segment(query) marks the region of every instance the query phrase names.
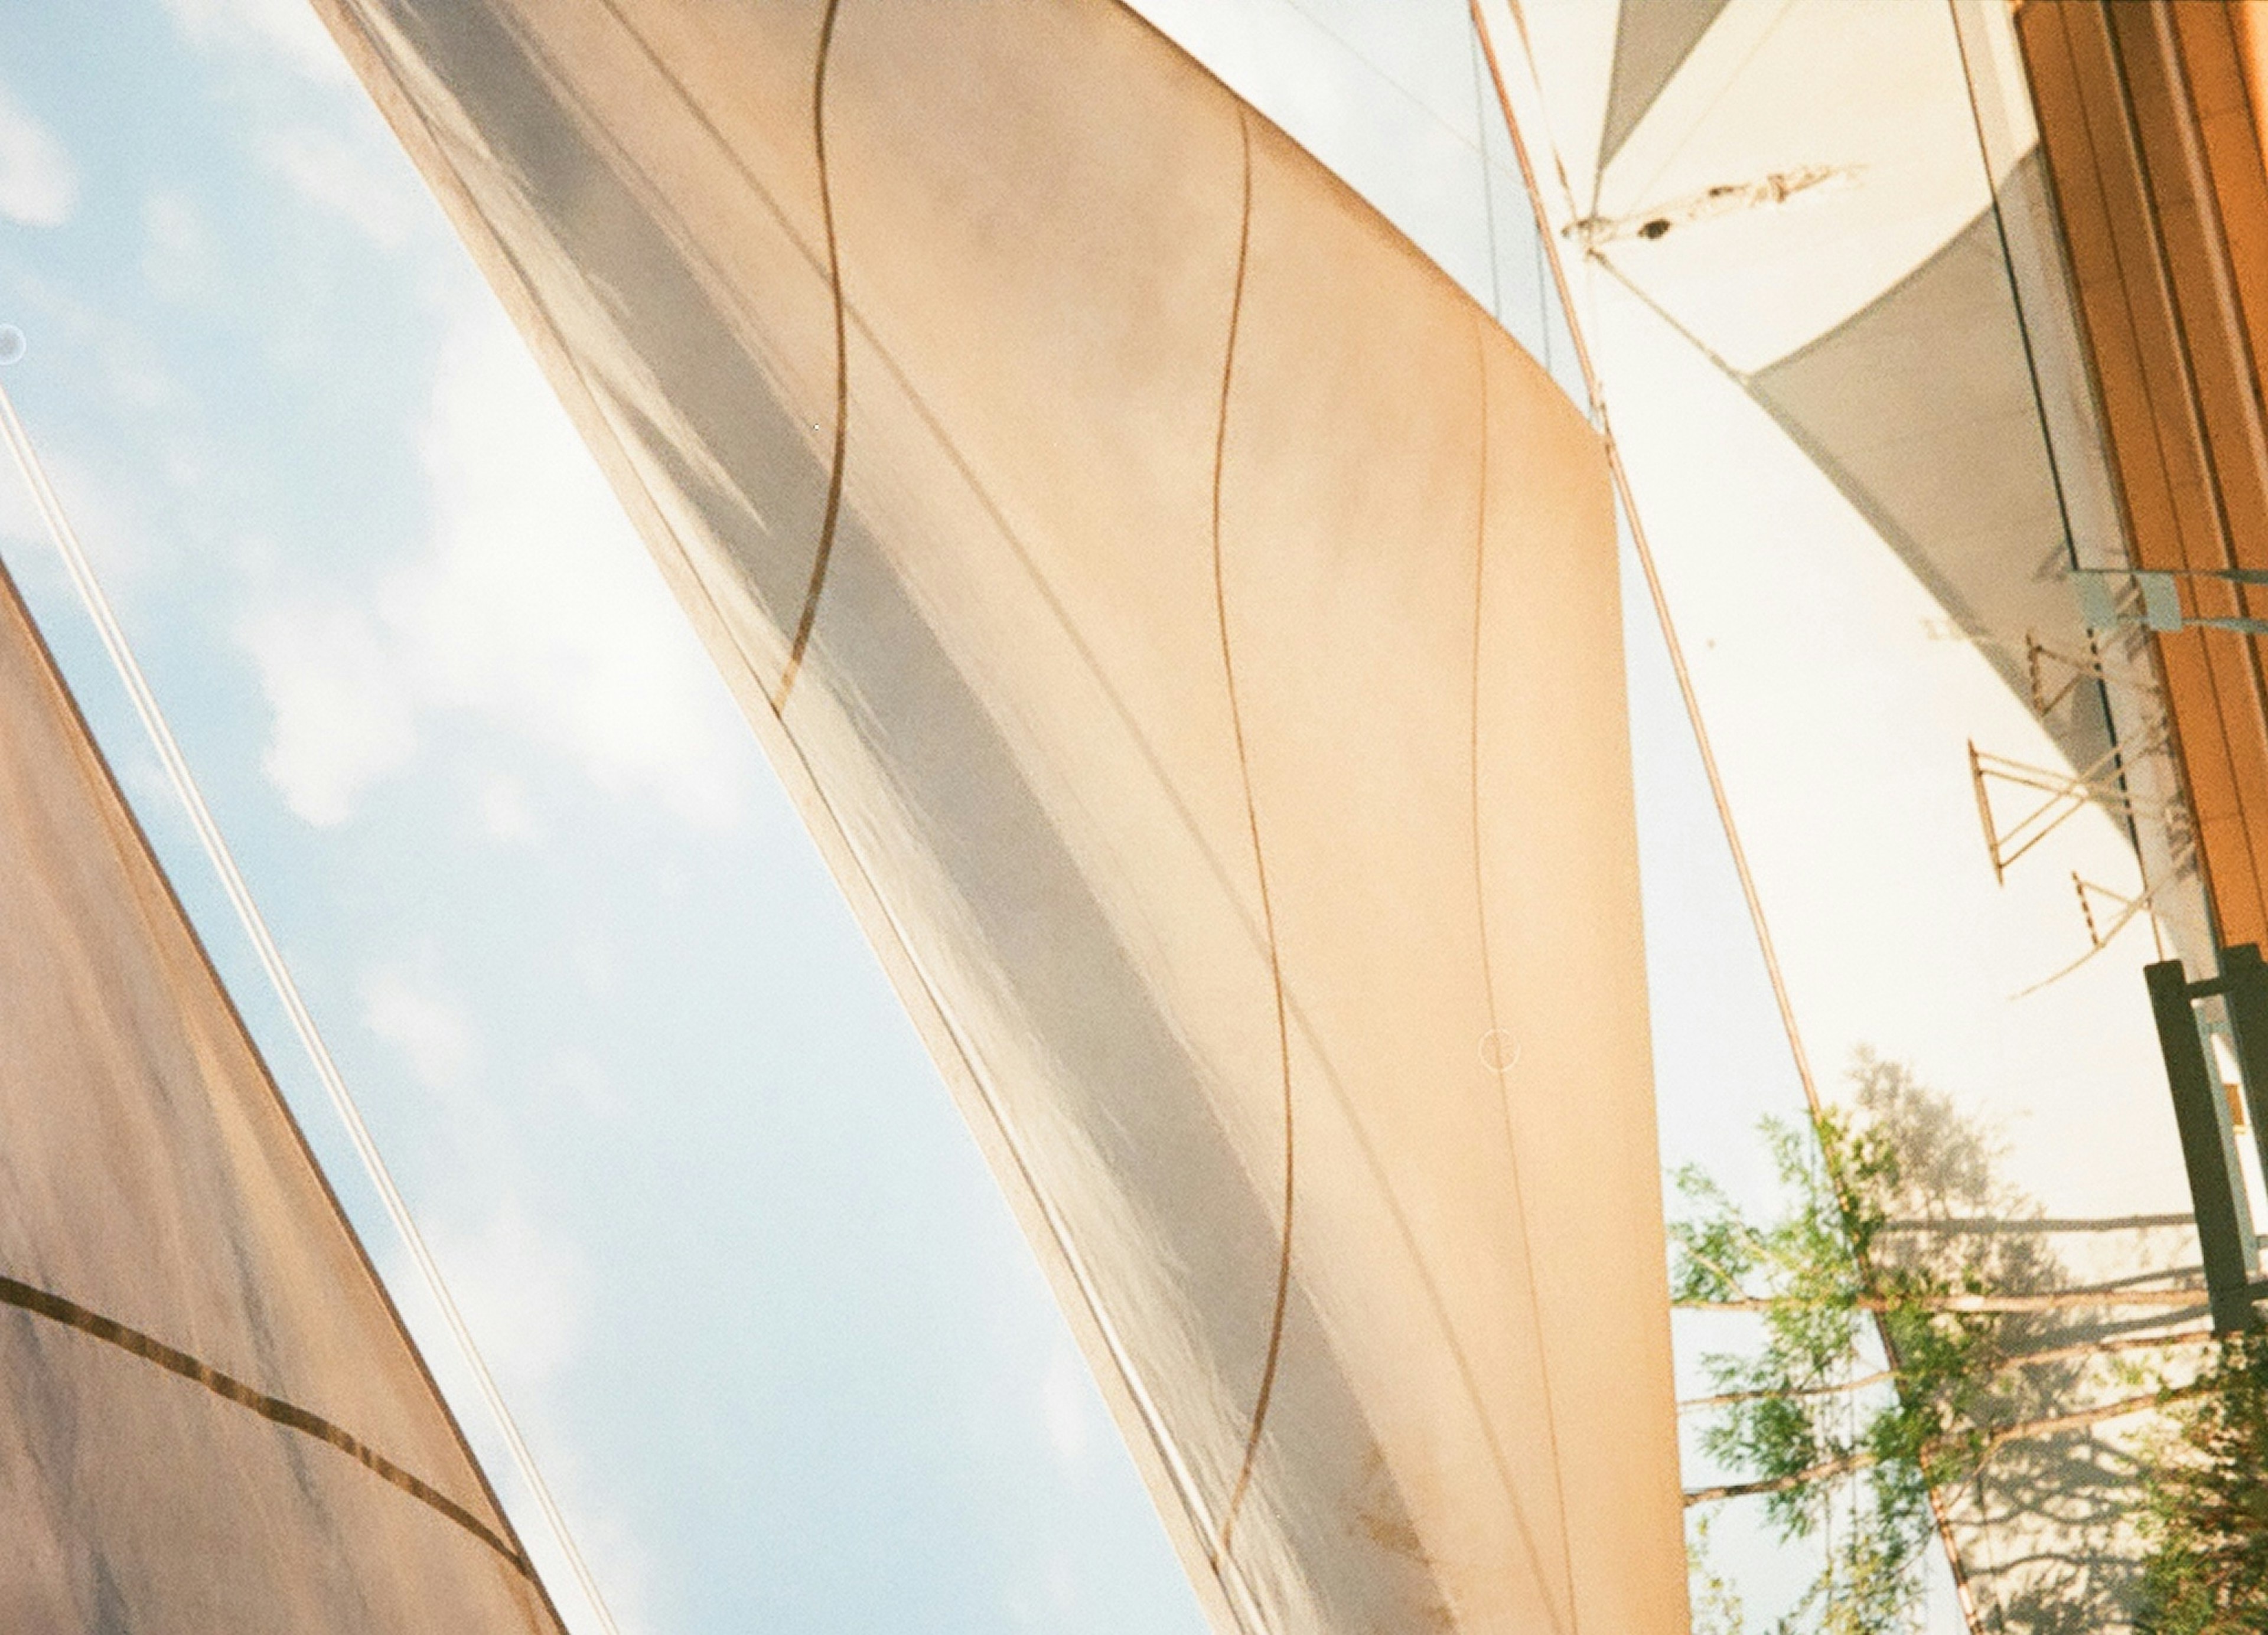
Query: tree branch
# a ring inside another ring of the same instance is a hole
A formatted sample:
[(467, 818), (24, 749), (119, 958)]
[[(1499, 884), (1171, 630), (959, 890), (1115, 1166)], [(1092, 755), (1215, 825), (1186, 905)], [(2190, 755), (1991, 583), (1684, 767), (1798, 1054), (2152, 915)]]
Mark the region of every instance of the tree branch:
[[(2216, 1338), (2210, 1331), (2099, 1339), (2007, 1356), (1991, 1365), (1992, 1373), (2139, 1349), (2154, 1349), (2209, 1342)], [(1884, 1369), (1837, 1383), (1779, 1390), (1744, 1390), (1682, 1400), (1676, 1404), (1681, 1411), (1730, 1406), (1755, 1401), (1812, 1397), (1852, 1392), (1898, 1379), (1898, 1370)]]
[[(2174, 1391), (2126, 1398), (2069, 1413), (2006, 1426), (1990, 1433), (1984, 1456), (1987, 1461), (2005, 1445), (2081, 1428), (2201, 1395), (2211, 1388), (2201, 1383)], [(1688, 1491), (1683, 1494), (1684, 1505), (1782, 1492), (1817, 1481), (1855, 1472), (1880, 1463), (1874, 1453), (1863, 1451), (1821, 1462), (1804, 1470), (1775, 1477)], [(1945, 1446), (1941, 1440), (1930, 1445), (1933, 1449)]]
[(1896, 1379), (1896, 1371), (1885, 1369), (1841, 1382), (1783, 1390), (1745, 1390), (1680, 1401), (1677, 1405), (1681, 1411), (1696, 1410), (1728, 1406), (1753, 1401), (1813, 1397), (1851, 1392)]
[[(2202, 1312), (2207, 1296), (2203, 1289), (2138, 1289), (2095, 1291), (2060, 1291), (2034, 1294), (1947, 1294), (1920, 1297), (1862, 1296), (1849, 1301), (1850, 1309), (1867, 1312), (1924, 1311), (1970, 1314), (2011, 1314), (2139, 1307), (2196, 1307)], [(1761, 1312), (1818, 1303), (1770, 1297), (1672, 1301), (1676, 1309)]]
[(1801, 1470), (1771, 1478), (1686, 1491), (1683, 1500), (1687, 1507), (1706, 1502), (1781, 1492), (1820, 1480), (1859, 1470), (1879, 1463), (1873, 1452), (1859, 1452), (1822, 1462)]

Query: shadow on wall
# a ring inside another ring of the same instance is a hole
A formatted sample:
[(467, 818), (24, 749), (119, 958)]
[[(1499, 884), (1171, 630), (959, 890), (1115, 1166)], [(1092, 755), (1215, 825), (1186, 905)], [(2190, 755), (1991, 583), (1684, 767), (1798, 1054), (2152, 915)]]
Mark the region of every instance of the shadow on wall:
[[(2184, 1381), (2201, 1357), (2199, 1317), (2194, 1308), (2077, 1304), (2060, 1309), (1978, 1316), (1956, 1366), (1933, 1374), (1926, 1360), (1913, 1385), (1933, 1396), (1948, 1447), (1927, 1463), (1984, 1627), (2035, 1635), (2078, 1635), (2132, 1627), (2146, 1547), (2135, 1526), (2146, 1496), (2141, 1444), (2152, 1429), (2156, 1393)], [(1867, 1129), (1896, 1157), (1896, 1170), (1877, 1201), (1885, 1220), (1873, 1259), (1887, 1287), (1944, 1288), (1981, 1294), (2090, 1294), (2115, 1300), (2118, 1287), (2076, 1281), (2056, 1243), (2073, 1234), (2165, 1235), (2180, 1229), (2110, 1221), (2041, 1223), (2040, 1207), (1995, 1174), (2000, 1149), (1986, 1131), (1898, 1065), (1863, 1055), (1852, 1068), (1853, 1102)], [(1889, 1326), (1932, 1350), (1916, 1331), (1944, 1329), (1947, 1317), (1918, 1309), (1886, 1313)], [(2191, 1268), (2191, 1275), (2147, 1280), (2156, 1289), (2197, 1281)]]
[[(2189, 1249), (2181, 1228), (2157, 1219), (2053, 1220), (1998, 1174), (2004, 1150), (1987, 1130), (1898, 1065), (1861, 1051), (1849, 1073), (1849, 1096), (1808, 1129), (1768, 1119), (1763, 1129), (1783, 1185), (1775, 1215), (1756, 1219), (1697, 1169), (1675, 1177), (1690, 1212), (1672, 1228), (1678, 1302), (1756, 1312), (1762, 1343), (1755, 1351), (1705, 1359), (1718, 1393), (1695, 1404), (1703, 1450), (1743, 1478), (1689, 1494), (1689, 1506), (1762, 1499), (1782, 1539), (1818, 1541), (1822, 1571), (1774, 1635), (1890, 1635), (1916, 1626), (1929, 1552), (1950, 1536), (1980, 1628), (2015, 1635), (2076, 1635), (2133, 1629), (2142, 1596), (2151, 1463), (2169, 1429), (2161, 1394), (2187, 1388), (2208, 1357), (2197, 1267), (2080, 1280), (2070, 1262), (2167, 1268)], [(1717, 1635), (1739, 1635), (1740, 1611), (1700, 1551), (1696, 1557), (1696, 1595)]]

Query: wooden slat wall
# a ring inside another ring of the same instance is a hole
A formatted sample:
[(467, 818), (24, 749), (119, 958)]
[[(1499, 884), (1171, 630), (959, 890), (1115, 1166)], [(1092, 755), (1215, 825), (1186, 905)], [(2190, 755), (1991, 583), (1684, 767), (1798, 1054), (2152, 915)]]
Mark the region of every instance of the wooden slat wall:
[[(2268, 568), (2268, 451), (2257, 360), (2268, 353), (2268, 170), (2245, 71), (2249, 22), (2268, 45), (2268, 18), (2242, 18), (2219, 0), (2149, 0), (2076, 5), (2034, 0), (2017, 10), (2017, 24), (2069, 250), (2136, 565), (2175, 569)], [(2191, 628), (2156, 637), (2205, 874), (2224, 942), (2268, 942), (2268, 676), (2260, 638)], [(2183, 604), (2194, 616), (2268, 615), (2268, 598), (2209, 579), (2187, 582)]]

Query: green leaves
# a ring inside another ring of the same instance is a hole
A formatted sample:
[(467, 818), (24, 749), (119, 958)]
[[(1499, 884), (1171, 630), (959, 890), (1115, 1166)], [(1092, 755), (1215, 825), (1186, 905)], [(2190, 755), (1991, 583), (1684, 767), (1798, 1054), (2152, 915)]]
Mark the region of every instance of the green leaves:
[[(1845, 1107), (1806, 1124), (1767, 1119), (1760, 1128), (1778, 1182), (1766, 1210), (1745, 1206), (1697, 1169), (1673, 1177), (1687, 1208), (1671, 1230), (1675, 1299), (1758, 1314), (1754, 1345), (1703, 1360), (1715, 1389), (1699, 1445), (1742, 1478), (1688, 1496), (1689, 1503), (1759, 1496), (1782, 1538), (1818, 1540), (1821, 1572), (1771, 1635), (1898, 1635), (1915, 1627), (1934, 1530), (1933, 1492), (1964, 1528), (1984, 1524), (1974, 1496), (1990, 1489), (1992, 1523), (2036, 1540), (2029, 1573), (1994, 1597), (2008, 1630), (2127, 1627), (2152, 1635), (2257, 1635), (2268, 1630), (2268, 1335), (2227, 1341), (2200, 1374), (2186, 1366), (2206, 1337), (2175, 1326), (2124, 1333), (2055, 1296), (2073, 1292), (2030, 1199), (1996, 1180), (1994, 1147), (1948, 1100), (1918, 1085), (1904, 1067), (1861, 1053)], [(1741, 1635), (1742, 1613), (1730, 1585), (1705, 1563), (1705, 1514), (1695, 1527), (1694, 1585), (1710, 1635)], [(2155, 1448), (2071, 1440), (2091, 1426), (2156, 1406), (2166, 1418)], [(2015, 1296), (1992, 1311), (1951, 1309), (1960, 1301)]]
[[(1672, 1227), (1675, 1298), (1697, 1304), (1763, 1301), (1764, 1344), (1750, 1355), (1712, 1354), (1704, 1362), (1718, 1391), (1727, 1397), (1700, 1438), (1712, 1459), (1754, 1474), (1742, 1488), (1765, 1495), (1771, 1518), (1786, 1538), (1831, 1530), (1836, 1536), (1824, 1570), (1786, 1626), (1815, 1628), (1823, 1635), (1889, 1635), (1909, 1626), (1921, 1592), (1917, 1565), (1931, 1527), (1918, 1455), (1936, 1419), (1900, 1391), (1852, 1385), (1881, 1369), (1865, 1253), (1885, 1221), (1882, 1205), (1897, 1178), (1896, 1155), (1881, 1141), (1829, 1113), (1813, 1133), (1774, 1118), (1760, 1126), (1779, 1180), (1785, 1207), (1768, 1220), (1752, 1220), (1711, 1177), (1690, 1166), (1674, 1178), (1690, 1212)], [(1907, 1276), (1904, 1284), (1926, 1293), (1924, 1281)]]
[(2146, 1477), (2148, 1502), (2142, 1529), (2154, 1549), (2144, 1572), (2143, 1608), (2136, 1625), (2146, 1635), (2253, 1635), (2268, 1626), (2268, 1336), (2245, 1335), (2226, 1338), (2198, 1382), (2205, 1390), (2170, 1410), (2176, 1429)]
[(1689, 1213), (1671, 1228), (1675, 1297), (1692, 1304), (1761, 1303), (1761, 1344), (1749, 1353), (1704, 1359), (1720, 1400), (1699, 1441), (1712, 1459), (1751, 1474), (1716, 1496), (1762, 1495), (1783, 1539), (1821, 1536), (1826, 1553), (1821, 1575), (1780, 1628), (1830, 1635), (1892, 1635), (1912, 1627), (1922, 1602), (1924, 1561), (1935, 1528), (1930, 1487), (1965, 1480), (1993, 1451), (1992, 1426), (2023, 1415), (1999, 1378), (2027, 1318), (1943, 1310), (1947, 1297), (2019, 1289), (2055, 1271), (2024, 1234), (2001, 1238), (1901, 1233), (1902, 1218), (2022, 1208), (1992, 1185), (1989, 1148), (1943, 1099), (1918, 1087), (1904, 1067), (1861, 1053), (1853, 1067), (1852, 1111), (1824, 1110), (1808, 1125), (1768, 1118), (1759, 1127), (1779, 1182), (1777, 1210), (1756, 1219), (1708, 1176), (1690, 1166), (1674, 1177)]

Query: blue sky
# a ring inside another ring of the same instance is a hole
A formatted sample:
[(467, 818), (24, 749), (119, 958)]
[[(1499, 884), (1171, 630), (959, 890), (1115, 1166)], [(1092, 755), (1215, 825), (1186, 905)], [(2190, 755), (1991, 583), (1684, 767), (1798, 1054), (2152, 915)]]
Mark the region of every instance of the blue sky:
[[(387, 132), (301, 8), (184, 1), (83, 8), (10, 3), (0, 17), (0, 309), (30, 340), (7, 378), (222, 824), (626, 1629), (803, 1631), (922, 1628), (1196, 1631), (1195, 1605), (1004, 1205), (739, 716), (533, 367)], [(389, 1273), (403, 1265), (10, 475), (0, 506), (0, 550), (19, 576), (290, 1094)]]
[[(1005, 1205), (733, 704), (447, 224), (299, 0), (0, 0), (0, 315), (30, 340), (6, 378), (230, 840), (626, 1630), (1197, 1631), (1196, 1605)], [(1568, 378), (1500, 131), (1491, 136), (1454, 3), (1399, 12), (1344, 0), (1156, 1), (1146, 9), (1373, 197)], [(1754, 1184), (1753, 1113), (1800, 1103), (1652, 616), (1631, 581), (1632, 686), (1666, 1152)], [(0, 485), (0, 544), (315, 1143), (388, 1274), (406, 1269), (12, 479)], [(493, 1470), (495, 1441), (459, 1394)]]

